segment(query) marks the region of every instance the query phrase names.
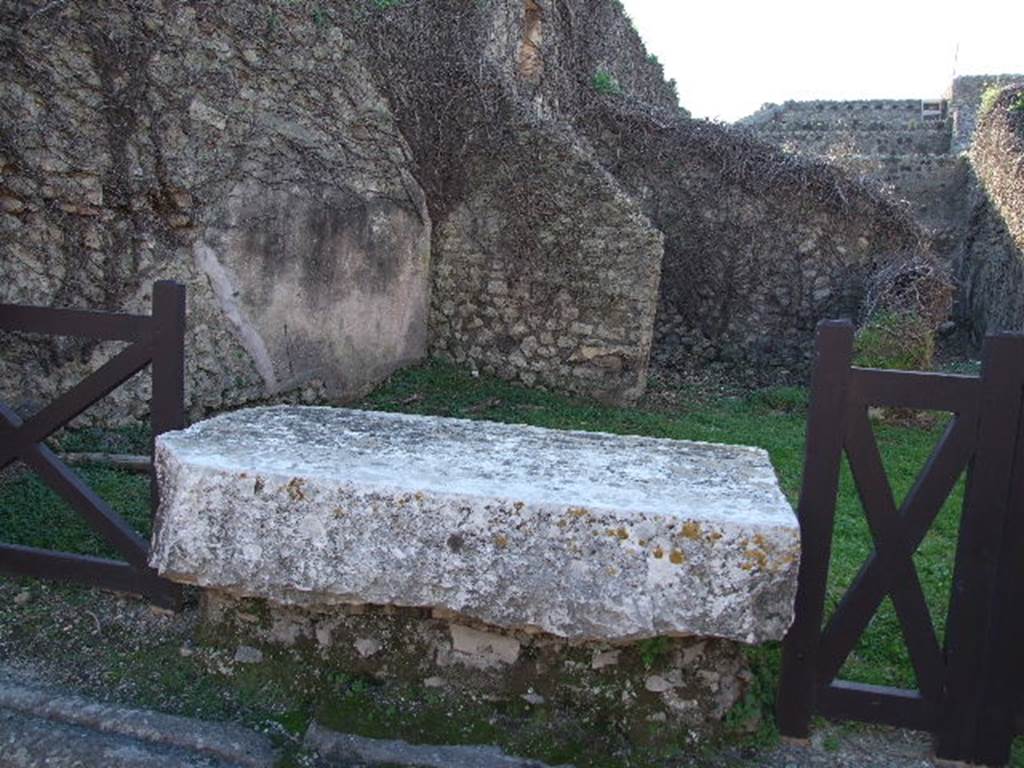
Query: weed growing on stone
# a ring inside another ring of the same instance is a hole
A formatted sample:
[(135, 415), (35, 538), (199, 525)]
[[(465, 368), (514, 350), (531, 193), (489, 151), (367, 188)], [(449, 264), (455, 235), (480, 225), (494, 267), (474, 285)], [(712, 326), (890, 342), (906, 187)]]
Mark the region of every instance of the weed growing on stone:
[(659, 661), (670, 648), (670, 641), (664, 637), (656, 637), (639, 642), (639, 648), (640, 656), (645, 668), (649, 669)]
[(1003, 87), (997, 85), (993, 85), (986, 88), (981, 95), (980, 104), (978, 114), (979, 118), (988, 114), (995, 105)]
[(593, 83), (593, 87), (598, 93), (606, 95), (616, 95), (621, 92), (621, 88), (615, 77), (609, 72), (602, 70), (594, 74)]

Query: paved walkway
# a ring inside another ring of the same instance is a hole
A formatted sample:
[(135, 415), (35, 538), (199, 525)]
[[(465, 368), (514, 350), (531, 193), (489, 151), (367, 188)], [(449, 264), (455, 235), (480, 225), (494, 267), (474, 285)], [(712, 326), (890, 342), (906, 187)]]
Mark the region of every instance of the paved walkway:
[(218, 724), (106, 704), (7, 678), (0, 680), (0, 768), (156, 768), (272, 768), (278, 756), (270, 741), (264, 736), (232, 724)]
[[(273, 768), (280, 756), (269, 737), (230, 723), (215, 723), (108, 704), (34, 684), (0, 667), (0, 768), (183, 768)], [(710, 762), (716, 768), (930, 768), (928, 737), (895, 730), (836, 728), (818, 734), (811, 746), (782, 745), (765, 751), (727, 751)], [(307, 764), (319, 768), (369, 768), (373, 766), (406, 766), (410, 768), (545, 768), (535, 762), (508, 757), (490, 747), (425, 747), (348, 736), (327, 731), (314, 724), (306, 736)]]

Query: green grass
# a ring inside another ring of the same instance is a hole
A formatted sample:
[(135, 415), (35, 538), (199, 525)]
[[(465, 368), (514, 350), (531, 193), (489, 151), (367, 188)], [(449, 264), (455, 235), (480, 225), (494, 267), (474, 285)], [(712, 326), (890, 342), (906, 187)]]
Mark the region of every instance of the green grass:
[[(31, 473), (16, 471), (12, 477), (0, 482), (0, 542), (120, 559), (112, 548), (108, 545), (59, 497)], [(147, 539), (150, 531), (150, 486), (148, 476), (97, 467), (83, 467), (77, 471), (91, 488)]]
[[(358, 405), (364, 408), (529, 424), (538, 426), (763, 446), (769, 452), (784, 491), (795, 505), (801, 482), (807, 399), (804, 389), (776, 388), (736, 397), (699, 397), (688, 391), (673, 400), (682, 404), (666, 407), (667, 397), (652, 397), (638, 408), (616, 408), (581, 399), (526, 388), (484, 376), (477, 378), (450, 365), (434, 362), (398, 373)], [(104, 555), (112, 555), (65, 506), (32, 475), (0, 475), (0, 541)], [(915, 686), (914, 674), (904, 649), (900, 629), (891, 605), (886, 601), (841, 673), (845, 678), (868, 683)], [(963, 488), (961, 481), (914, 558), (941, 641), (951, 580)], [(832, 561), (827, 600), (830, 608), (836, 604), (871, 550), (872, 541), (848, 466), (841, 470)], [(875, 423), (875, 431), (898, 503), (907, 493), (943, 431), (945, 420), (939, 416), (930, 423), (911, 425)], [(89, 483), (145, 535), (148, 530), (148, 478), (95, 467), (81, 471)], [(62, 448), (84, 451), (111, 444), (129, 451), (145, 444), (145, 434), (130, 433), (119, 438), (97, 432), (62, 437)], [(759, 651), (760, 663), (773, 671), (777, 666), (777, 650)], [(1024, 750), (1018, 749), (1013, 765), (1024, 768)], [(762, 699), (770, 698), (770, 686), (763, 686)]]
[[(58, 496), (21, 463), (17, 462), (0, 476), (0, 542), (106, 557), (117, 557), (116, 553)], [(116, 512), (147, 539), (150, 532), (150, 482), (148, 476), (95, 466), (87, 466), (76, 469), (80, 477)], [(57, 453), (101, 453), (147, 455), (150, 451), (150, 432), (147, 423), (114, 429), (91, 427), (61, 431), (47, 442)]]

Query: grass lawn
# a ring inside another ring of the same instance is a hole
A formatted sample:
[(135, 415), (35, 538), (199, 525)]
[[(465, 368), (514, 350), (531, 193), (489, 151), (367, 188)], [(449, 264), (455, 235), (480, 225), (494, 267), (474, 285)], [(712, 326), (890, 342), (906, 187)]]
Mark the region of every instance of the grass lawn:
[[(785, 492), (795, 504), (801, 483), (807, 398), (804, 389), (773, 389), (736, 397), (700, 395), (694, 392), (655, 391), (637, 409), (616, 408), (513, 385), (486, 377), (475, 378), (449, 365), (435, 362), (399, 373), (359, 404), (363, 408), (521, 423), (554, 428), (588, 430), (761, 446), (769, 451)], [(0, 541), (105, 555), (112, 554), (49, 492), (30, 475), (9, 471), (0, 477)], [(846, 678), (862, 682), (913, 687), (915, 683), (894, 612), (887, 600), (842, 672)], [(944, 627), (963, 489), (962, 481), (920, 548), (915, 559), (938, 632)], [(844, 466), (841, 478), (828, 600), (835, 605), (871, 550), (871, 539), (849, 470)], [(944, 422), (941, 417), (924, 426), (874, 425), (898, 502), (906, 494), (942, 433)], [(148, 478), (96, 468), (83, 470), (86, 479), (117, 509), (122, 512), (144, 533), (148, 533)], [(79, 433), (61, 438), (66, 450), (90, 450), (111, 437)], [(776, 648), (759, 655), (768, 669), (778, 664)], [(145, 437), (133, 431), (127, 435), (126, 442), (144, 444)], [(1024, 755), (1017, 755), (1013, 765), (1024, 768)]]

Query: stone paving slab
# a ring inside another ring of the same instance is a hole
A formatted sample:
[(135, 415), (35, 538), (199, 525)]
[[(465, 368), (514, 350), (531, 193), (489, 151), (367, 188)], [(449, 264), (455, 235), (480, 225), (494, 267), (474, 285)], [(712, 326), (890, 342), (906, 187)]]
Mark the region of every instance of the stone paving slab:
[(239, 764), (227, 762), (186, 750), (143, 742), (133, 738), (108, 734), (43, 718), (36, 718), (0, 708), (0, 768), (146, 768), (239, 768)]
[(0, 768), (28, 766), (145, 766), (154, 768), (188, 765), (215, 768), (272, 768), (277, 757), (269, 738), (234, 724), (215, 723), (103, 703), (77, 696), (0, 679)]
[[(372, 739), (331, 731), (315, 722), (310, 725), (304, 739), (305, 746), (317, 753), (320, 758), (330, 760), (332, 766), (338, 764), (332, 761), (351, 761), (351, 765), (368, 766), (401, 766), (405, 768), (549, 768), (544, 764), (536, 761), (517, 758), (507, 755), (500, 748), (484, 746), (447, 746), (415, 745), (397, 740)], [(572, 768), (572, 766), (561, 766), (558, 768)]]
[(627, 641), (662, 635), (714, 636), (751, 643), (780, 639), (791, 624), (799, 554), (799, 528), (765, 451), (747, 447), (547, 429), (497, 423), (324, 408), (284, 406), (231, 412), (157, 439), (156, 466), (163, 500), (156, 519), (151, 564), (171, 579), (293, 605), (370, 604), (445, 609), (501, 628), (539, 631), (570, 640)]

